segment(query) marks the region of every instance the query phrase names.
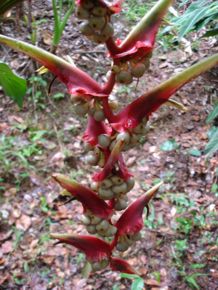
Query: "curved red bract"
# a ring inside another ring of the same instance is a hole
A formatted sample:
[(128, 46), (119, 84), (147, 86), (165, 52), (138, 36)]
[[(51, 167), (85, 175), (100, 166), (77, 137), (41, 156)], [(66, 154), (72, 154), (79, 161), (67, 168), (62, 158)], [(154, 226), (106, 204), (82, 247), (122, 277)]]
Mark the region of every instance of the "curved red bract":
[(51, 238), (57, 239), (60, 241), (57, 243), (64, 243), (69, 244), (75, 247), (85, 253), (86, 257), (91, 261), (96, 262), (94, 261), (99, 261), (105, 258), (109, 258), (111, 255), (111, 245), (102, 240), (93, 236), (83, 235), (79, 236), (71, 234), (59, 234), (51, 233)]
[(81, 202), (85, 210), (90, 210), (93, 214), (97, 216), (105, 219), (109, 219), (111, 214), (112, 214), (112, 210), (106, 202), (98, 197), (97, 194), (88, 188), (76, 182), (69, 179), (68, 178), (61, 174), (53, 174), (53, 177), (60, 185), (62, 187), (74, 196), (77, 200)]
[(116, 234), (115, 241), (117, 241), (118, 237), (128, 234), (133, 234), (137, 233), (142, 229), (143, 225), (143, 221), (142, 216), (144, 209), (145, 205), (146, 206), (157, 191), (162, 183), (162, 182), (153, 187), (147, 192), (142, 196), (140, 197), (129, 206), (124, 212), (119, 219), (116, 224), (117, 229), (118, 229)]
[(108, 157), (108, 158), (105, 164), (103, 170), (99, 172), (94, 175), (93, 178), (94, 181), (98, 181), (99, 182), (103, 180), (111, 173), (114, 166), (119, 159), (120, 153), (123, 147), (124, 143), (121, 139), (120, 141), (116, 142), (118, 143), (116, 144)]
[(97, 145), (98, 143), (98, 136), (102, 134), (106, 134), (110, 136), (112, 132), (112, 128), (108, 125), (101, 121), (102, 122), (97, 121), (91, 116), (88, 117), (88, 122), (87, 127), (85, 131), (82, 139), (93, 146)]
[(111, 257), (110, 262), (111, 269), (114, 271), (118, 271), (123, 273), (132, 274), (137, 274), (137, 273), (132, 267), (129, 263), (122, 259), (114, 257)]

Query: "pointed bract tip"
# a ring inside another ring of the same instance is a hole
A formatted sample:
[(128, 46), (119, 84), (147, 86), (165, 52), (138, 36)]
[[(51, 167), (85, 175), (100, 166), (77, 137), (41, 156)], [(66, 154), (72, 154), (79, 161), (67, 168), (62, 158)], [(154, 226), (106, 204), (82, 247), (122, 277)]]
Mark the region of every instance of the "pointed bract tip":
[(163, 186), (163, 181), (159, 182), (159, 183), (155, 185), (145, 193), (145, 198), (146, 196), (147, 203), (152, 199), (154, 195), (160, 187), (162, 184)]
[(139, 275), (139, 273), (137, 273), (137, 272), (129, 263), (122, 259), (114, 257), (111, 257), (110, 264), (112, 270), (115, 271), (116, 271), (129, 274), (135, 274)]

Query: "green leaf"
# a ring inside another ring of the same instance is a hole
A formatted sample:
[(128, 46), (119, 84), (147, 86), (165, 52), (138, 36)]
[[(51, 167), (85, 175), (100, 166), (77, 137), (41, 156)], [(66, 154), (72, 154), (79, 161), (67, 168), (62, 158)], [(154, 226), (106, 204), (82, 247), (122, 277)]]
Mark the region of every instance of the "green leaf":
[(182, 27), (181, 27), (179, 35), (181, 39), (181, 37), (182, 37), (190, 31), (198, 21), (203, 18), (208, 9), (206, 6), (204, 9), (200, 9), (200, 11), (195, 11), (195, 13), (193, 13), (192, 18), (187, 18), (187, 23), (186, 21)]
[(195, 263), (197, 264), (191, 264), (191, 269), (200, 269), (205, 267), (207, 265), (205, 264), (201, 264)]
[(199, 273), (195, 273), (191, 275), (186, 277), (185, 280), (187, 284), (192, 288), (190, 289), (199, 289), (197, 290), (201, 289), (197, 283), (196, 280), (197, 277), (201, 276), (205, 276), (205, 274)]
[(190, 148), (188, 152), (191, 156), (200, 157), (201, 155), (201, 151), (197, 149), (193, 148), (192, 148), (191, 149)]
[(217, 116), (218, 118), (218, 103), (217, 103), (212, 111), (208, 116), (206, 120), (206, 122), (207, 124), (214, 120)]
[(214, 28), (216, 29), (209, 30), (201, 37), (210, 37), (217, 36), (218, 34), (218, 28)]
[(160, 146), (160, 149), (163, 151), (171, 151), (177, 149), (178, 149), (179, 145), (179, 143), (178, 145), (174, 139), (170, 139), (166, 141)]
[(214, 193), (218, 192), (218, 184), (214, 183), (213, 183), (211, 187), (211, 192)]
[(144, 289), (144, 280), (141, 278), (136, 278), (133, 282), (131, 286), (131, 290), (140, 290)]
[(175, 243), (175, 247), (178, 251), (182, 252), (186, 250), (188, 247), (187, 243), (187, 239), (183, 239), (185, 240), (176, 240)]
[(120, 276), (121, 278), (136, 279), (141, 277), (135, 274), (121, 273)]
[(21, 109), (23, 102), (23, 97), (25, 96), (27, 88), (26, 84), (26, 80), (20, 77), (13, 73), (13, 72), (9, 67), (8, 65), (2, 62), (0, 62), (0, 84), (2, 87), (6, 95), (7, 95), (15, 101)]
[(206, 146), (205, 150), (205, 154), (207, 154), (211, 156), (212, 155), (218, 150), (218, 128), (217, 126), (216, 130), (211, 137), (211, 138), (207, 145)]

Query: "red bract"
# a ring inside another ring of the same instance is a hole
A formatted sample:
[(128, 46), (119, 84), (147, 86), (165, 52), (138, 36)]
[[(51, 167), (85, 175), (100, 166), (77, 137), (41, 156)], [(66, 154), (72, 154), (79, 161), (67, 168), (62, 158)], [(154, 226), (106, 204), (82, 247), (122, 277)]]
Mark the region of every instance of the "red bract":
[(114, 167), (115, 163), (119, 160), (120, 153), (124, 144), (125, 143), (121, 140), (118, 140), (116, 144), (111, 152), (102, 171), (94, 175), (93, 180), (97, 181), (101, 181), (105, 179), (111, 172)]
[(129, 263), (122, 259), (114, 257), (111, 257), (110, 264), (111, 268), (113, 271), (117, 271), (130, 274), (137, 274), (137, 272), (133, 269)]
[[(113, 3), (111, 3), (107, 1), (101, 0), (97, 0), (99, 1), (95, 1), (100, 5), (102, 5), (102, 7), (105, 7), (109, 9), (112, 15), (114, 13), (119, 13), (121, 10), (121, 6), (123, 1), (124, 3), (124, 0), (118, 0), (110, 1)], [(82, 5), (85, 0), (78, 0), (76, 1), (77, 5)]]
[(83, 235), (79, 236), (71, 234), (59, 234), (53, 233), (49, 236), (51, 236), (51, 238), (57, 239), (60, 241), (57, 243), (64, 243), (69, 244), (77, 248), (83, 252), (84, 252), (87, 257), (90, 261), (97, 261), (110, 257), (111, 253), (111, 249), (110, 244), (109, 244), (102, 240), (96, 237)]
[(130, 234), (134, 234), (138, 232), (142, 229), (143, 223), (142, 216), (145, 205), (146, 206), (162, 184), (164, 183), (160, 182), (152, 188), (142, 196), (140, 197), (128, 207), (118, 220), (116, 224), (117, 230), (116, 238), (115, 241), (119, 237), (123, 235)]
[(67, 62), (63, 59), (40, 48), (24, 42), (16, 40), (16, 42), (11, 38), (5, 36), (1, 36), (1, 42), (24, 53), (33, 58), (47, 68), (64, 83), (67, 87), (70, 94), (77, 95), (85, 95), (89, 98), (90, 96), (94, 96), (103, 97), (108, 95), (103, 93), (103, 88), (93, 79), (86, 73), (80, 69), (73, 65)]
[(87, 209), (89, 210), (95, 215), (102, 218), (108, 219), (112, 213), (112, 210), (105, 201), (99, 198), (96, 194), (96, 193), (82, 185), (76, 182), (71, 180), (65, 176), (61, 174), (53, 174), (53, 178), (66, 190), (74, 196), (77, 200), (81, 202), (85, 210)]
[(112, 40), (107, 41), (107, 46), (112, 57), (116, 60), (124, 59), (128, 60), (134, 57), (140, 57), (138, 58), (144, 57), (150, 53), (154, 47), (154, 43), (156, 35), (162, 19), (171, 3), (172, 3), (172, 0), (160, 0), (141, 20), (134, 28), (125, 39), (122, 43), (120, 40), (117, 42), (118, 46), (112, 42)]
[(105, 114), (109, 120), (113, 128), (119, 131), (131, 130), (137, 126), (142, 120), (145, 117), (149, 118), (150, 115), (155, 111), (163, 104), (168, 101), (169, 98), (184, 85), (192, 79), (197, 76), (208, 70), (217, 64), (218, 64), (218, 54), (217, 54), (209, 58), (207, 58), (176, 75), (161, 84), (149, 92), (146, 93), (128, 105), (117, 115), (109, 114), (108, 106), (106, 98), (104, 101), (104, 106)]
[(106, 124), (103, 122), (96, 121), (92, 116), (89, 116), (88, 119), (88, 124), (85, 132), (83, 136), (84, 141), (85, 141), (94, 146), (98, 144), (98, 136), (102, 134), (104, 134), (111, 135), (112, 131), (111, 127)]

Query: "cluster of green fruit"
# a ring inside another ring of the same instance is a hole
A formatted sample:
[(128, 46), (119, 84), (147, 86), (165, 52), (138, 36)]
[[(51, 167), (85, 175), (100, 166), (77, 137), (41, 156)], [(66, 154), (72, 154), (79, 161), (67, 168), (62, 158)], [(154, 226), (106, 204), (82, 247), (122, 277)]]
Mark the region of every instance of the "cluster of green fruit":
[[(84, 116), (87, 114), (92, 115), (95, 120), (100, 122), (105, 120), (105, 117), (103, 109), (102, 102), (98, 99), (92, 98), (91, 100), (87, 100), (87, 97), (85, 96), (77, 96), (79, 97), (72, 96), (71, 100), (74, 106), (74, 109), (76, 113), (80, 116)], [(118, 105), (116, 101), (114, 99), (113, 101), (109, 101), (109, 105), (111, 109), (117, 109)]]
[(81, 220), (86, 227), (87, 231), (91, 234), (97, 234), (102, 237), (110, 237), (115, 235), (117, 231), (117, 228), (110, 223), (109, 222), (108, 220), (102, 219), (100, 217), (94, 216), (91, 212), (87, 211), (86, 212), (82, 217)]
[(135, 182), (133, 178), (131, 177), (126, 180), (125, 180), (118, 175), (116, 174), (111, 174), (105, 179), (99, 183), (96, 182), (92, 182), (91, 187), (91, 189), (97, 192), (98, 192), (99, 197), (104, 200), (114, 200), (115, 203), (114, 208), (119, 211), (124, 209), (127, 207), (128, 203), (128, 199), (126, 194), (134, 187)]
[(97, 1), (84, 0), (86, 1), (82, 1), (80, 5), (78, 5), (77, 9), (76, 14), (79, 19), (86, 20), (82, 24), (80, 28), (81, 33), (87, 37), (92, 41), (96, 43), (103, 43), (107, 41), (111, 36), (113, 36), (114, 31), (112, 26), (110, 23), (111, 11), (105, 6)]
[(117, 142), (117, 141), (122, 140), (124, 141), (124, 145), (123, 150), (124, 151), (128, 150), (139, 144), (141, 137), (146, 135), (148, 128), (147, 130), (146, 124), (147, 126), (147, 118), (145, 117), (140, 124), (135, 127), (131, 132), (125, 131), (126, 132), (117, 133), (111, 137), (112, 141), (111, 141), (109, 149), (112, 150)]
[(138, 78), (142, 77), (147, 70), (148, 70), (150, 62), (151, 54), (147, 54), (149, 55), (138, 57), (134, 57), (134, 59), (128, 60), (123, 60), (115, 61), (112, 67), (112, 71), (116, 74), (116, 80), (118, 83), (125, 84), (130, 84), (133, 80), (135, 78), (139, 79)]
[(117, 250), (123, 252), (127, 250), (133, 243), (141, 239), (141, 234), (138, 232), (139, 233), (135, 234), (129, 235), (131, 234), (121, 236), (119, 237), (116, 247)]

